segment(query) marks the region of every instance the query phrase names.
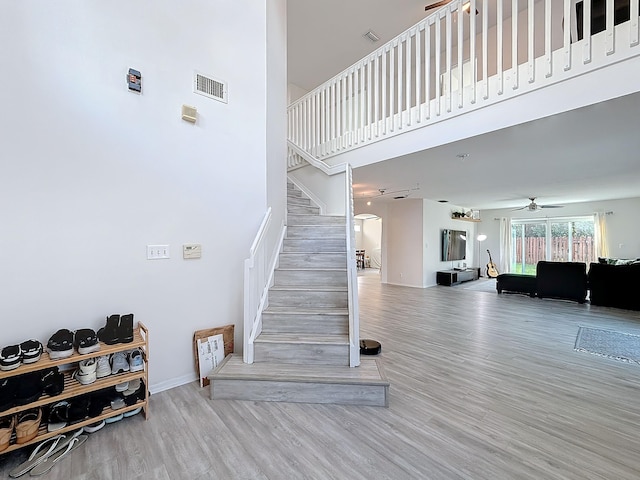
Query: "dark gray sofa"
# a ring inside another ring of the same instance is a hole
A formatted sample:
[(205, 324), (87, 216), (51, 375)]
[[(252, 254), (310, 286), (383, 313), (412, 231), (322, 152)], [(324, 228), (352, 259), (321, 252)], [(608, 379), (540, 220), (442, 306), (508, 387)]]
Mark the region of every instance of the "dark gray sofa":
[(590, 300), (591, 304), (596, 305), (620, 308), (634, 310), (640, 310), (640, 296), (638, 293), (638, 286), (640, 283), (640, 263), (635, 263), (628, 265), (614, 265), (602, 263), (591, 263), (588, 276), (588, 281), (590, 292)]
[(586, 264), (582, 262), (556, 262), (540, 261), (537, 265), (537, 296), (540, 298), (557, 298), (573, 300), (581, 303), (585, 302), (587, 295), (587, 281)]

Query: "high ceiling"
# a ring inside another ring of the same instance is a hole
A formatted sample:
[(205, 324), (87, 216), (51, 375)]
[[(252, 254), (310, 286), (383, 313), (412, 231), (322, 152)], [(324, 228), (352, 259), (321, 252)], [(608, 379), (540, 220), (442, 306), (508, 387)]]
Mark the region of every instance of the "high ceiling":
[[(637, 113), (640, 109), (640, 93), (621, 98), (464, 140), (399, 158), (354, 169), (354, 192), (357, 199), (377, 194), (380, 188), (389, 191), (410, 189), (410, 197), (446, 200), (456, 205), (477, 209), (512, 208), (526, 205), (529, 197), (537, 197), (538, 204), (562, 204), (589, 201), (636, 197), (640, 196), (640, 136), (637, 132)], [(436, 0), (397, 0), (325, 0), (321, 2), (306, 0), (289, 0), (288, 5), (288, 81), (308, 91), (332, 77), (424, 17), (424, 6)], [(371, 28), (382, 40), (374, 44), (362, 36)], [(381, 201), (393, 201), (393, 194), (377, 199)], [(470, 154), (462, 159), (457, 155)]]

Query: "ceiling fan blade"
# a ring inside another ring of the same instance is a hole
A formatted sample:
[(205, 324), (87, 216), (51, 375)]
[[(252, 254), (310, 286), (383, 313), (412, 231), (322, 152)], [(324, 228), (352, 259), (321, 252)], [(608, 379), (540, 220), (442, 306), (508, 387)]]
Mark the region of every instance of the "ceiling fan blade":
[(517, 208), (510, 210), (512, 211), (516, 211), (523, 210), (528, 208), (528, 206), (523, 207)]
[(441, 1), (428, 5), (425, 6), (425, 11), (427, 11), (441, 7), (446, 5), (452, 1), (450, 0), (445, 0)]
[(561, 205), (538, 205), (538, 208), (562, 208), (565, 206)]

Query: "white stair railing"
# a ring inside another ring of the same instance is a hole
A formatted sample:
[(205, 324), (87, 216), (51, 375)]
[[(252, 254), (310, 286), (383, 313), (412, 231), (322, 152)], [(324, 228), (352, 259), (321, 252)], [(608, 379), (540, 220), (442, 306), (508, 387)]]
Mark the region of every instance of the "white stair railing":
[(347, 253), (348, 270), (347, 268), (348, 280), (349, 312), (349, 335), (350, 367), (360, 366), (359, 313), (358, 288), (355, 243), (354, 206), (352, 182), (352, 168), (347, 164), (345, 170), (345, 205)]
[[(630, 1), (630, 20), (617, 26), (614, 21), (615, 0), (604, 0), (606, 8), (606, 29), (602, 32), (591, 32), (592, 3), (597, 0), (453, 0), (389, 42), (295, 102), (288, 108), (288, 140), (315, 158), (324, 159), (411, 130), (422, 127), (603, 67), (640, 54), (639, 2)], [(294, 156), (292, 168), (302, 159)], [(462, 7), (469, 2), (468, 14)]]
[(286, 230), (285, 226), (281, 224), (279, 238), (275, 248), (269, 252), (266, 240), (269, 236), (272, 215), (270, 206), (264, 217), (250, 250), (249, 258), (245, 259), (244, 270), (244, 308), (243, 341), (243, 362), (248, 363), (254, 363), (254, 342), (256, 338), (262, 331), (262, 313), (265, 308), (268, 297), (268, 289), (272, 285), (277, 257), (282, 245)]

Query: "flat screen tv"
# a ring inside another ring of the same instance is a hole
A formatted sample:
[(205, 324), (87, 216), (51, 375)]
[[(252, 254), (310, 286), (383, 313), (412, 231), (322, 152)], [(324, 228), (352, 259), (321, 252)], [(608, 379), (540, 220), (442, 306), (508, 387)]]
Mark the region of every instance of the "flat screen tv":
[(441, 261), (456, 261), (466, 259), (466, 241), (467, 235), (466, 231), (453, 230), (449, 229), (442, 229), (442, 250)]

